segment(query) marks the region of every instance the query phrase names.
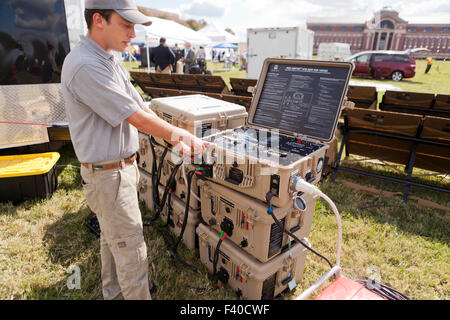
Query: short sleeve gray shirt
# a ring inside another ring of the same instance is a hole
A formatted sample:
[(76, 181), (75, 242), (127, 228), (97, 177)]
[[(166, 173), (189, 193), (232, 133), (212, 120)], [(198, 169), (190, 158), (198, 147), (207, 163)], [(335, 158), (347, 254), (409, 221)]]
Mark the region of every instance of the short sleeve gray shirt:
[(138, 150), (138, 133), (136, 128), (129, 123), (126, 119), (144, 106), (143, 100), (130, 81), (129, 75), (121, 63), (111, 54), (107, 52), (94, 41), (87, 37), (82, 37), (81, 41), (77, 44), (65, 59), (62, 71), (61, 80), (66, 112), (69, 122), (69, 128), (75, 152), (79, 161), (85, 163), (105, 162), (119, 160), (130, 156)]

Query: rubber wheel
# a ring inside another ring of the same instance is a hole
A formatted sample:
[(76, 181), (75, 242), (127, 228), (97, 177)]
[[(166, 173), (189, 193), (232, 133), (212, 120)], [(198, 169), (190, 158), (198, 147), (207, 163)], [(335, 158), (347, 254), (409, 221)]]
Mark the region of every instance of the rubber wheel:
[(403, 78), (403, 73), (400, 71), (394, 71), (391, 75), (391, 79), (394, 81), (401, 81)]

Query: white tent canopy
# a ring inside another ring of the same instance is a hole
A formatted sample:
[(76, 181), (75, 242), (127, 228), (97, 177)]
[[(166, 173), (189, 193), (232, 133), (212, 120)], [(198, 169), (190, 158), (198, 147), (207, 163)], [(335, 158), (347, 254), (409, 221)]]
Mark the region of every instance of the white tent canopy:
[(208, 25), (196, 32), (208, 37), (210, 40), (210, 42), (219, 43), (238, 43), (240, 42), (238, 37), (226, 31), (219, 28), (213, 23), (209, 23)]
[(168, 46), (172, 46), (176, 43), (182, 45), (186, 42), (190, 42), (194, 46), (207, 45), (212, 41), (207, 37), (174, 21), (152, 17), (152, 25), (147, 27), (142, 25), (135, 25), (136, 38), (132, 40), (132, 43), (144, 43), (153, 46), (159, 44), (159, 39), (162, 37), (166, 38)]

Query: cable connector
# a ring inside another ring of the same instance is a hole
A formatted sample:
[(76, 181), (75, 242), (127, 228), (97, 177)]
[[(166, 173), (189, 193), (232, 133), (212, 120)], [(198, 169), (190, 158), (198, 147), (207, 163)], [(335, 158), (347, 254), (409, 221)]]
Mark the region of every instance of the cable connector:
[[(213, 169), (212, 165), (203, 165), (196, 168), (196, 173), (197, 174), (200, 179), (212, 178), (213, 176)], [(200, 174), (197, 173), (198, 172), (200, 172)]]
[(296, 176), (292, 178), (292, 183), (291, 187), (294, 192), (302, 192), (306, 194), (318, 194), (319, 190), (313, 185), (309, 183), (299, 176)]
[(227, 238), (227, 233), (226, 232), (222, 230), (220, 238), (221, 241), (225, 240), (226, 236)]

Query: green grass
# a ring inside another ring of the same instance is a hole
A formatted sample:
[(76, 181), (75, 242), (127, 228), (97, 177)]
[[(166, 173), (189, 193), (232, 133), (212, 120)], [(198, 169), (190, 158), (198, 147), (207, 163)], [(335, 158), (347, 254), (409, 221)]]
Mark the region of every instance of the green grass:
[[(99, 240), (86, 229), (84, 222), (90, 212), (84, 199), (75, 157), (70, 145), (62, 150), (58, 177), (59, 187), (50, 200), (33, 200), (16, 206), (0, 203), (0, 299), (102, 299), (100, 273)], [(362, 279), (378, 269), (381, 281), (399, 290), (414, 299), (450, 299), (450, 289), (448, 281), (450, 252), (449, 248), (450, 234), (448, 229), (450, 213), (416, 206), (414, 201), (404, 204), (399, 197), (390, 199), (371, 195), (344, 187), (338, 183), (331, 183), (328, 178), (320, 182), (320, 188), (334, 200), (342, 215), (343, 229), (343, 242), (342, 265), (344, 274), (353, 279)], [(237, 299), (231, 289), (226, 286), (218, 291), (201, 294), (189, 287), (209, 288), (212, 284), (198, 258), (198, 251), (191, 252), (181, 245), (179, 251), (182, 258), (196, 266), (201, 272), (197, 274), (180, 266), (175, 267), (169, 255), (163, 239), (155, 229), (149, 227), (144, 230), (148, 249), (150, 278), (157, 283), (159, 289), (153, 299)], [(320, 200), (316, 208), (313, 226), (309, 239), (315, 249), (334, 261), (337, 235), (335, 218), (328, 206)], [(295, 291), (284, 294), (277, 299), (292, 299), (327, 271), (327, 265), (314, 255), (308, 254), (305, 269), (304, 278)], [(69, 290), (66, 285), (68, 268), (73, 265), (81, 268), (81, 290)], [(450, 206), (450, 200), (441, 194), (412, 189), (412, 193)], [(390, 190), (402, 190), (398, 185), (369, 181), (358, 181), (357, 177), (341, 173), (338, 178), (370, 185), (379, 184)]]
[[(15, 206), (10, 203), (0, 203), (0, 299), (102, 299), (100, 272), (99, 240), (87, 230), (83, 223), (91, 213), (84, 199), (78, 168), (79, 164), (70, 145), (61, 150), (62, 157), (58, 163), (58, 188), (50, 200), (30, 200)], [(341, 262), (344, 275), (356, 280), (373, 275), (376, 269), (381, 281), (415, 299), (435, 299), (446, 300), (450, 298), (449, 274), (450, 248), (450, 213), (419, 206), (412, 200), (405, 204), (400, 197), (390, 198), (372, 195), (347, 188), (338, 182), (332, 183), (326, 178), (318, 185), (336, 204), (341, 213), (343, 226), (343, 250)], [(200, 273), (195, 273), (180, 266), (174, 266), (161, 235), (152, 228), (145, 228), (145, 234), (148, 250), (150, 278), (159, 286), (153, 299), (237, 299), (228, 285), (214, 292), (200, 293), (190, 287), (206, 288), (214, 285), (208, 280), (206, 270), (198, 260), (198, 251), (190, 251), (180, 244), (179, 251), (181, 257), (199, 268)], [(337, 235), (335, 218), (329, 206), (318, 200), (309, 241), (317, 251), (334, 261)], [(327, 271), (327, 266), (320, 258), (308, 253), (303, 279), (294, 291), (283, 294), (277, 299), (291, 299), (300, 293)], [(338, 178), (384, 190), (403, 192), (403, 186), (369, 178), (364, 179), (350, 174), (339, 173)], [(411, 195), (430, 200), (450, 207), (450, 197), (441, 193), (412, 188)], [(79, 266), (81, 270), (81, 290), (69, 290), (65, 284), (69, 275), (66, 270), (71, 266)], [(431, 73), (430, 77), (420, 76), (410, 91), (426, 92), (427, 88), (433, 88), (437, 75)], [(395, 175), (399, 173), (387, 166), (357, 163), (352, 166), (366, 166), (368, 170), (376, 170)], [(444, 187), (449, 187), (449, 180), (436, 177), (423, 177), (425, 181)], [(244, 75), (242, 73), (221, 73), (224, 78)], [(450, 93), (448, 86), (443, 85), (443, 93)], [(417, 174), (424, 173), (418, 169)]]

